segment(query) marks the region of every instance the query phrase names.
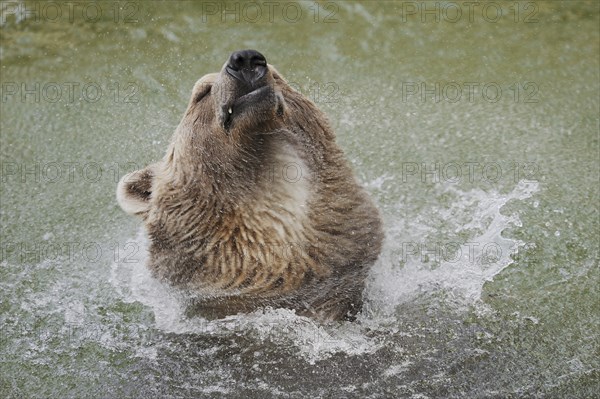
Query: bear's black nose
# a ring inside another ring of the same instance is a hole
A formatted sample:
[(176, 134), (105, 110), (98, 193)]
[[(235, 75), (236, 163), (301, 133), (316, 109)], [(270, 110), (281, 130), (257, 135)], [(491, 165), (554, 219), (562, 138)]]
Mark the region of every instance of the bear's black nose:
[(257, 66), (266, 66), (266, 59), (262, 54), (255, 50), (240, 50), (232, 53), (229, 59), (228, 66), (233, 69), (237, 71), (244, 69), (248, 69), (252, 70)]
[(267, 63), (265, 58), (262, 54), (255, 50), (242, 50), (232, 53), (228, 61), (227, 68), (227, 72), (232, 76), (237, 79), (251, 84), (255, 82), (265, 75), (266, 71)]

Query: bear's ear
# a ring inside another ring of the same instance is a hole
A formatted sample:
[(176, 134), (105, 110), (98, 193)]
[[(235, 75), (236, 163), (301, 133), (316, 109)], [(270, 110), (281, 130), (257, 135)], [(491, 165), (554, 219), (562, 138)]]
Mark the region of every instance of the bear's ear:
[(116, 196), (118, 203), (123, 210), (129, 214), (138, 215), (148, 211), (151, 194), (152, 182), (154, 176), (151, 169), (148, 167), (144, 169), (130, 173), (122, 177), (118, 184)]
[(214, 83), (218, 77), (218, 73), (213, 73), (205, 75), (196, 82), (192, 90), (192, 95), (191, 102), (194, 103), (200, 101), (204, 96), (210, 92), (212, 87)]

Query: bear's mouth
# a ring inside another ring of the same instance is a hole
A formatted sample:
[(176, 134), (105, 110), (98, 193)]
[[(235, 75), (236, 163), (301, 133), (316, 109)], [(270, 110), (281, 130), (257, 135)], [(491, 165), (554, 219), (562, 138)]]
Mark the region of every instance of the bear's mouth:
[(232, 77), (240, 82), (244, 84), (252, 84), (259, 81), (266, 75), (267, 71), (267, 65), (265, 60), (264, 62), (252, 69), (245, 69), (236, 70), (228, 65), (225, 67), (225, 71)]
[(222, 106), (223, 126), (226, 131), (230, 129), (236, 118), (243, 114), (252, 113), (254, 117), (267, 117), (266, 113), (266, 109), (276, 109), (276, 114), (281, 115), (283, 111), (283, 107), (278, 98), (273, 87), (269, 85), (264, 85), (250, 92), (230, 101)]
[(241, 50), (232, 53), (229, 59), (223, 67), (220, 74), (218, 90), (217, 111), (220, 115), (219, 121), (224, 129), (228, 132), (237, 126), (244, 130), (254, 130), (273, 120), (276, 115), (283, 114), (283, 96), (277, 91), (265, 57), (256, 50)]

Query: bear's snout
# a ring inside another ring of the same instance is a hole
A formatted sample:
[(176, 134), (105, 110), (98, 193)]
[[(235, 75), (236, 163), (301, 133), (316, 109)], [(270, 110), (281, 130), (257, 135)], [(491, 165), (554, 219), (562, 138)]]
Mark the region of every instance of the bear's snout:
[(255, 50), (241, 50), (232, 53), (228, 61), (225, 69), (228, 74), (242, 83), (255, 88), (263, 85), (267, 82), (260, 82), (265, 78), (267, 70), (267, 63), (266, 59), (262, 54)]
[(241, 132), (248, 133), (253, 131), (264, 130), (264, 123), (270, 124), (277, 123), (278, 117), (282, 117), (284, 108), (283, 97), (278, 90), (266, 59), (262, 54), (255, 50), (241, 50), (232, 53), (222, 69), (217, 80), (213, 86), (213, 92), (215, 101), (217, 120), (220, 126), (227, 132), (236, 129)]

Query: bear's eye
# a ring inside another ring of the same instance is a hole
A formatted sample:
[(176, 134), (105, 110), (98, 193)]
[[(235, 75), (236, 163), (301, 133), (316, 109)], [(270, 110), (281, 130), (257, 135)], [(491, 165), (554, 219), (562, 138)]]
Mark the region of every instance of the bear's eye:
[(194, 100), (197, 104), (199, 102), (211, 92), (212, 85), (207, 85), (209, 84), (202, 86), (201, 90), (199, 90)]

